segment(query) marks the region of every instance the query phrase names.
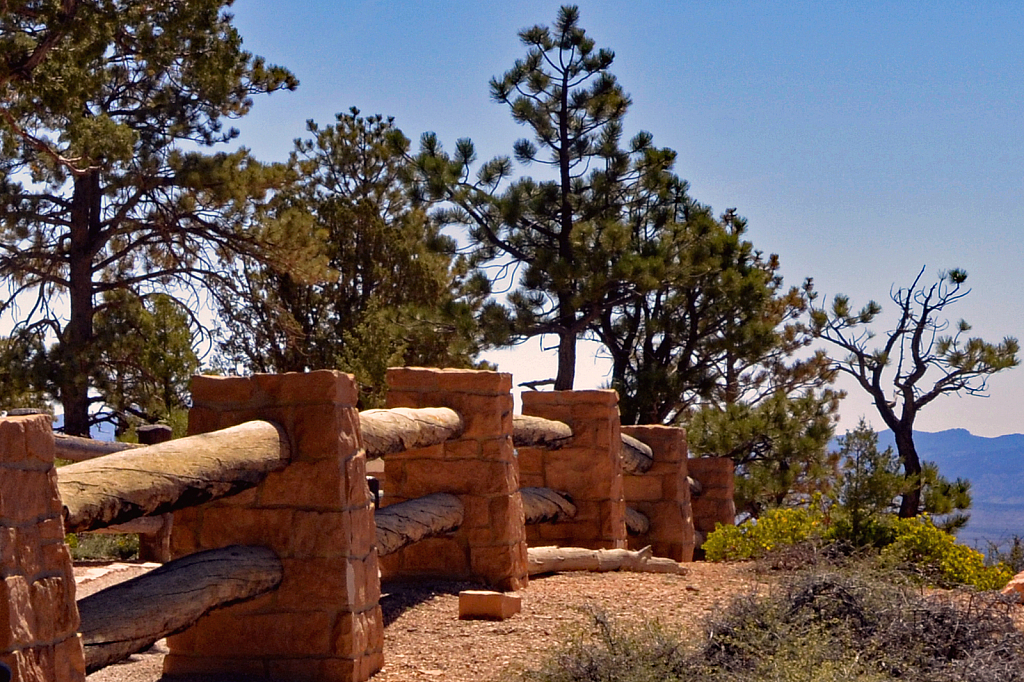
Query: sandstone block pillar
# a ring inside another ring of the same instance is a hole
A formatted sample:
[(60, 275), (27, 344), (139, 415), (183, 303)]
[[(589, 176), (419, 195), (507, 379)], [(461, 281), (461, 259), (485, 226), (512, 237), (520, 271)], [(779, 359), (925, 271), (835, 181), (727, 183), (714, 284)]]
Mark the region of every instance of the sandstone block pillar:
[(532, 525), (527, 528), (527, 541), (532, 546), (554, 545), (583, 547), (593, 549), (627, 547), (622, 463), (620, 453), (621, 439), (617, 392), (611, 390), (587, 390), (583, 391), (527, 391), (522, 394), (522, 414), (564, 422), (572, 428), (574, 436), (571, 442), (559, 449), (521, 448), (519, 454), (523, 485), (545, 487), (569, 493), (577, 509), (576, 518), (565, 521)]
[(734, 498), (735, 487), (734, 472), (734, 464), (731, 459), (723, 457), (701, 457), (688, 459), (688, 474), (701, 484), (701, 492), (691, 500), (696, 537), (695, 546), (699, 549), (709, 533), (715, 529), (716, 524), (734, 525), (736, 513)]
[(49, 415), (0, 418), (0, 661), (11, 667), (14, 681), (23, 682), (85, 682), (85, 662), (82, 642), (77, 633), (79, 622), (71, 558), (64, 540), (61, 505), (54, 466), (54, 442)]
[(252, 678), (330, 682), (364, 681), (382, 667), (383, 632), (373, 516), (356, 407), (357, 389), (350, 375), (324, 370), (306, 374), (258, 375), (248, 378), (195, 376), (192, 385), (193, 406), (189, 416), (189, 434), (210, 432), (258, 418), (280, 424), (290, 440), (292, 462), (285, 468), (268, 476), (261, 484), (238, 495), (174, 513), (171, 549), (175, 557), (234, 544), (259, 545), (275, 549), (284, 566), (283, 581), (277, 590), (254, 600), (211, 612), (186, 632), (169, 638), (170, 654), (165, 658), (164, 671), (169, 674), (234, 674)]
[(393, 368), (388, 370), (388, 408), (449, 407), (461, 415), (465, 427), (461, 438), (437, 445), (388, 455), (385, 459), (385, 482), (383, 506), (440, 492), (458, 495), (465, 507), (464, 524), (453, 534), (419, 542), (381, 560), (384, 577), (440, 576), (481, 581), (501, 590), (517, 590), (526, 586), (528, 579), (523, 507), (519, 491), (518, 467), (512, 442), (512, 417), (511, 374), (487, 371), (417, 368)]
[(650, 521), (649, 532), (628, 538), (628, 547), (635, 550), (650, 545), (655, 556), (669, 558), (682, 562), (692, 561), (694, 546), (694, 529), (687, 473), (688, 452), (685, 428), (652, 425), (648, 426), (621, 426), (622, 432), (637, 439), (652, 448), (655, 462), (650, 470), (642, 474), (624, 474), (624, 496), (626, 505), (644, 514)]

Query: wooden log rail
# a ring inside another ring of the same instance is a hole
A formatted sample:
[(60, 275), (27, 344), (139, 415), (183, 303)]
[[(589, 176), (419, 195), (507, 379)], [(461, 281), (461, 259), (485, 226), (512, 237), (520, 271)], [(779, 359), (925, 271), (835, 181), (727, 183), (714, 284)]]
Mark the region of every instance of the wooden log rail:
[(531, 446), (556, 449), (567, 443), (574, 436), (571, 428), (565, 423), (533, 416), (521, 415), (513, 415), (513, 443), (515, 447), (527, 447)]
[(122, 452), (58, 468), (58, 489), (64, 505), (65, 532), (83, 532), (127, 522), (138, 517), (161, 514), (234, 494), (258, 484), (271, 472), (286, 466), (291, 455), (285, 432), (270, 422), (252, 421), (227, 429)]
[(576, 516), (577, 510), (568, 494), (547, 488), (535, 487), (525, 487), (520, 490), (527, 525), (549, 522), (555, 522)]
[(624, 473), (633, 474), (641, 474), (647, 472), (652, 468), (654, 461), (653, 451), (649, 446), (634, 438), (623, 433), (622, 436), (621, 456)]
[(91, 673), (147, 648), (160, 639), (188, 628), (202, 616), (218, 607), (246, 600), (275, 589), (281, 583), (283, 571), (281, 562), (273, 551), (264, 547), (231, 546), (197, 553), (170, 562), (151, 572), (102, 590), (78, 601), (87, 672)]
[(80, 462), (89, 460), (123, 451), (142, 448), (147, 446), (133, 443), (111, 442), (97, 440), (86, 438), (55, 433), (55, 455), (59, 458), (76, 462)]
[(457, 439), (463, 432), (463, 421), (456, 412), (448, 408), (394, 408), (388, 409), (367, 410), (359, 413), (361, 431), (366, 452), (367, 459), (375, 459), (394, 453), (439, 444), (451, 439)]
[(464, 517), (464, 505), (457, 496), (445, 493), (437, 493), (390, 505), (375, 512), (377, 556), (385, 556), (426, 538), (453, 532), (462, 525)]
[(626, 507), (625, 512), (625, 521), (628, 533), (632, 535), (641, 535), (650, 531), (650, 521), (648, 517), (641, 512), (630, 507)]

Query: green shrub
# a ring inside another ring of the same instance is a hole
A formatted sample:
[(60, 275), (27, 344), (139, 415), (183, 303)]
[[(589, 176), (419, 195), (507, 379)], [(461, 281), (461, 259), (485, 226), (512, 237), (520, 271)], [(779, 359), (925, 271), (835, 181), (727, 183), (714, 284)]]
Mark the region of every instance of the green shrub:
[(69, 547), (72, 558), (77, 561), (86, 560), (118, 560), (122, 561), (137, 558), (139, 547), (138, 534), (100, 534), (82, 533), (66, 535), (65, 541)]
[(891, 514), (880, 515), (865, 519), (861, 519), (858, 524), (854, 524), (854, 518), (843, 509), (835, 506), (831, 511), (828, 525), (821, 538), (827, 543), (834, 543), (845, 547), (851, 550), (870, 548), (880, 549), (892, 543), (896, 536), (896, 516)]
[(804, 508), (769, 509), (758, 518), (748, 520), (738, 526), (717, 525), (715, 531), (709, 534), (703, 546), (707, 560), (715, 561), (757, 559), (771, 551), (796, 545), (819, 535), (823, 529), (823, 520), (820, 513)]
[(984, 554), (964, 545), (958, 544), (952, 535), (936, 527), (927, 514), (912, 519), (898, 519), (895, 524), (896, 536), (894, 541), (882, 550), (882, 558), (888, 564), (912, 568), (928, 581), (941, 586), (967, 585), (983, 590), (1001, 589), (1013, 576), (1012, 568), (1001, 563), (986, 567)]

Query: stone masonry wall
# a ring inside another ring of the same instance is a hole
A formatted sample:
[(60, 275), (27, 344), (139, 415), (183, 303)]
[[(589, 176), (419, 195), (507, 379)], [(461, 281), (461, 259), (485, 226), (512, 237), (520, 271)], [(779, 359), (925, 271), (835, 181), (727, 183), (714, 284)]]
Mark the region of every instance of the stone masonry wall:
[(576, 518), (565, 521), (532, 525), (527, 528), (527, 542), (532, 546), (554, 545), (590, 548), (625, 548), (627, 543), (624, 515), (625, 510), (621, 458), (621, 437), (617, 393), (612, 390), (588, 390), (584, 391), (527, 391), (522, 394), (523, 414), (564, 422), (572, 428), (574, 436), (571, 442), (560, 449), (519, 448), (520, 479), (523, 486), (547, 487), (570, 495), (577, 509)]
[(383, 633), (373, 511), (365, 475), (365, 462), (356, 407), (357, 389), (350, 375), (324, 370), (305, 374), (259, 375), (251, 377), (195, 377), (192, 384), (193, 407), (189, 416), (189, 434), (210, 432), (255, 419), (265, 419), (283, 426), (291, 445), (291, 463), (281, 471), (270, 474), (262, 484), (241, 494), (174, 513), (171, 547), (175, 557), (234, 544), (261, 545), (275, 549), (284, 566), (283, 582), (275, 592), (207, 614), (191, 629), (168, 639), (170, 653), (164, 660), (166, 674), (231, 673), (245, 677), (324, 682), (364, 681), (383, 666)]
[(517, 590), (526, 586), (528, 579), (524, 519), (517, 466), (512, 441), (512, 418), (511, 375), (506, 373), (454, 369), (396, 368), (388, 369), (388, 408), (449, 407), (461, 415), (465, 427), (461, 438), (438, 445), (386, 456), (384, 506), (438, 492), (457, 494), (465, 506), (465, 519), (459, 530), (448, 536), (426, 539), (381, 559), (383, 577), (441, 576), (482, 581), (498, 589)]
[(79, 617), (75, 599), (75, 586), (70, 554), (64, 542), (62, 507), (57, 490), (54, 462), (54, 444), (49, 415), (0, 418), (0, 661), (10, 666), (17, 682), (85, 682), (84, 648), (78, 635)]
[(687, 474), (688, 449), (685, 429), (674, 427), (653, 425), (649, 426), (621, 426), (622, 433), (634, 437), (652, 448), (655, 462), (650, 470), (642, 474), (624, 474), (624, 496), (626, 505), (644, 514), (650, 521), (649, 532), (628, 538), (628, 547), (635, 550), (650, 545), (655, 556), (669, 558), (682, 562), (692, 561), (694, 546), (694, 528)]
[(689, 475), (700, 483), (702, 489), (699, 495), (693, 497), (691, 501), (696, 537), (696, 548), (701, 547), (708, 533), (714, 530), (717, 523), (734, 526), (736, 513), (734, 498), (734, 463), (730, 459), (722, 457), (701, 457), (689, 459), (688, 464)]

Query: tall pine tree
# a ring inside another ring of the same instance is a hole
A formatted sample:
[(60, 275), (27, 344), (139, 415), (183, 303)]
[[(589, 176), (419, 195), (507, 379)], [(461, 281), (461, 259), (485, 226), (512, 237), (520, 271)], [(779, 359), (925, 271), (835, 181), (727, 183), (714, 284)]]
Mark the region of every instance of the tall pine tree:
[(501, 260), (520, 277), (508, 299), (510, 306), (508, 328), (515, 339), (551, 334), (558, 338), (558, 371), (553, 384), (557, 391), (573, 388), (577, 341), (602, 314), (639, 288), (652, 285), (645, 256), (632, 250), (627, 215), (630, 201), (658, 196), (675, 153), (653, 147), (651, 136), (643, 132), (622, 147), (622, 122), (631, 101), (610, 71), (615, 53), (598, 48), (581, 26), (578, 7), (562, 6), (552, 27), (538, 25), (518, 33), (528, 52), (508, 72), (490, 82), (492, 99), (508, 106), (515, 121), (529, 128), (533, 138), (516, 141), (513, 154), (519, 163), (545, 165), (553, 179), (520, 178), (512, 182), (513, 166), (510, 157), (498, 157), (473, 170), (476, 152), (469, 139), (459, 140), (453, 155), (447, 155), (433, 135), (424, 136), (417, 162), (424, 196), (450, 201), (454, 208), (442, 215), (447, 222), (467, 226), (480, 260)]

